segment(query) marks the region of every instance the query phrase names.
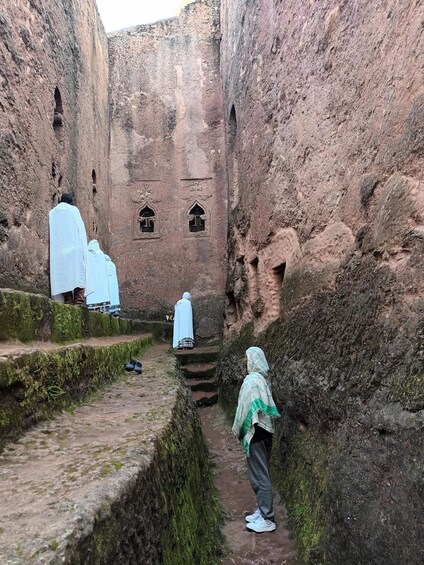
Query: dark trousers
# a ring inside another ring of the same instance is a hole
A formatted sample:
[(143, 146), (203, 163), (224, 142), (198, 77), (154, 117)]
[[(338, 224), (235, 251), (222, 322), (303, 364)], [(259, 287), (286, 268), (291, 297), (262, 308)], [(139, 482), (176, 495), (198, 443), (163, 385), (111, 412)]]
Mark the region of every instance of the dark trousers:
[(269, 463), (271, 454), (272, 442), (272, 438), (268, 438), (260, 441), (250, 443), (250, 455), (247, 459), (248, 475), (251, 485), (256, 497), (257, 505), (265, 519), (274, 519), (273, 499), (272, 486), (269, 468)]

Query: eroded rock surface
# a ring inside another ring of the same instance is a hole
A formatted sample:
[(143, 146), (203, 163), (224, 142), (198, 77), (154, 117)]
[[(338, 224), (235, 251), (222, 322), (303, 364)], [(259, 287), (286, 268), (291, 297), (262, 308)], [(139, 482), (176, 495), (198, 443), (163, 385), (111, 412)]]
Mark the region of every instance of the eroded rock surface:
[(228, 346), (220, 361), (221, 397), (232, 409), (239, 388), (234, 376), (240, 373), (245, 348), (256, 343), (262, 346), (272, 362), (274, 390), (282, 410), (280, 466), (281, 484), (305, 560), (311, 563), (356, 563), (419, 564), (424, 561), (423, 501), (424, 467), (423, 448), (424, 274), (424, 212), (422, 111), (423, 105), (422, 66), (424, 6), (419, 2), (377, 0), (369, 3), (277, 1), (247, 2), (221, 1), (221, 65), (227, 126), (227, 147), (230, 201), (229, 268), (227, 283), (226, 328)]

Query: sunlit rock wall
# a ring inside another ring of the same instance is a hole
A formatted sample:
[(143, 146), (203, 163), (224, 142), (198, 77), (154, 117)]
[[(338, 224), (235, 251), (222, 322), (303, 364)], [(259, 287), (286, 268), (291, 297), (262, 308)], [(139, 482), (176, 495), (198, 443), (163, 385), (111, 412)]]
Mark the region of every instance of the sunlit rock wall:
[(48, 293), (48, 213), (62, 191), (74, 192), (90, 238), (96, 236), (104, 247), (108, 247), (109, 173), (109, 141), (107, 39), (93, 0), (52, 1), (30, 0), (13, 0), (2, 3), (0, 8), (0, 285), (17, 289)]
[(424, 92), (422, 69), (424, 5), (406, 0), (362, 2), (312, 2), (265, 0), (243, 3), (227, 0), (221, 2), (222, 41), (221, 54), (230, 192), (230, 267), (227, 281), (226, 330), (229, 345), (221, 365), (221, 384), (227, 399), (234, 398), (237, 388), (234, 375), (243, 370), (237, 364), (246, 346), (257, 340), (271, 358), (275, 393), (283, 414), (280, 432), (283, 439), (279, 460), (287, 454), (280, 476), (302, 551), (310, 563), (421, 563), (424, 559), (423, 503), (424, 475), (423, 445), (424, 411), (423, 377), (424, 335), (424, 201), (423, 178), (424, 150), (423, 122)]
[[(179, 17), (127, 30), (110, 35), (111, 114), (112, 250), (121, 279), (121, 298), (126, 311), (164, 317), (186, 290), (192, 293), (197, 337), (207, 341), (218, 337), (222, 327), (222, 312), (225, 282), (225, 250), (227, 223), (226, 195), (227, 191), (224, 151), (224, 129), (219, 68), (219, 11), (215, 1), (197, 1), (187, 6)], [(204, 231), (190, 232), (190, 222), (194, 221), (193, 209), (197, 204), (203, 212), (196, 221), (203, 222)], [(150, 211), (147, 224), (141, 215), (146, 208)]]

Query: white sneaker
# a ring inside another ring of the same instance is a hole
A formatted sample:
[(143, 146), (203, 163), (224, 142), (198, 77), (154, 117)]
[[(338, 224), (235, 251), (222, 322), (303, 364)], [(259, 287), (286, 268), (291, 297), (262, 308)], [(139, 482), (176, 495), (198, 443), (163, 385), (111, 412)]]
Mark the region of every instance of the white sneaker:
[(275, 522), (271, 521), (272, 520), (264, 519), (261, 515), (256, 521), (248, 523), (246, 526), (248, 529), (257, 533), (272, 532), (276, 530), (276, 526)]
[(256, 521), (260, 516), (261, 518), (261, 513), (259, 509), (260, 508), (256, 508), (254, 512), (252, 514), (245, 516), (245, 519), (247, 523), (250, 523)]

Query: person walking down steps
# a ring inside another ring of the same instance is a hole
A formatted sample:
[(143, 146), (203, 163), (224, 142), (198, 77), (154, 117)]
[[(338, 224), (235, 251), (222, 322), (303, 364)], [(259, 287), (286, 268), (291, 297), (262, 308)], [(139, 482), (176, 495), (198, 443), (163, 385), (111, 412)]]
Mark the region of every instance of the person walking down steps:
[(245, 362), (248, 374), (244, 379), (239, 393), (237, 409), (232, 429), (237, 438), (243, 443), (247, 457), (248, 477), (256, 497), (257, 507), (252, 514), (245, 517), (248, 529), (256, 533), (271, 532), (275, 531), (276, 525), (274, 520), (273, 497), (269, 465), (272, 445), (272, 435), (275, 431), (274, 420), (279, 414), (273, 399), (268, 378), (269, 367), (264, 352), (258, 347), (250, 347), (246, 352)]

